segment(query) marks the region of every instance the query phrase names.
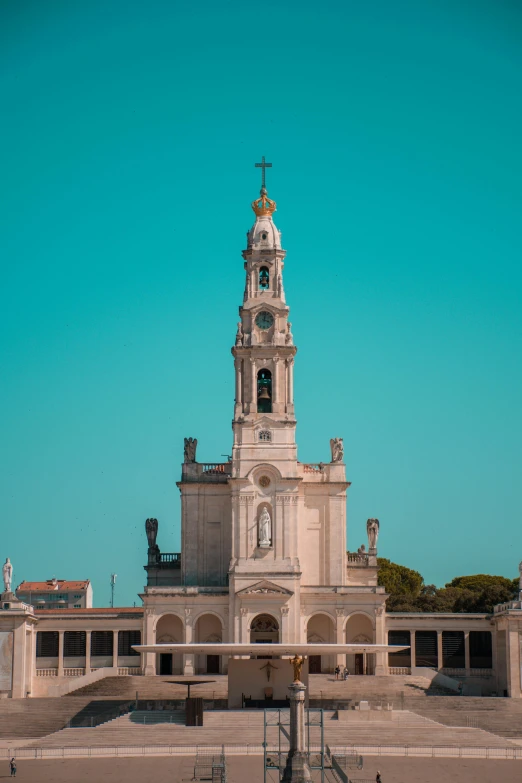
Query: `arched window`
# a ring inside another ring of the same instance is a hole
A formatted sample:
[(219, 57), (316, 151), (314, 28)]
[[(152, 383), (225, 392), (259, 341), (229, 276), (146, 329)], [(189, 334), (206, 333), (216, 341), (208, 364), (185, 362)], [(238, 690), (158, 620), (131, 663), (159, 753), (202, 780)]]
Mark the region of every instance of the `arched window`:
[(271, 372), (267, 369), (261, 369), (257, 375), (257, 408), (259, 413), (272, 413), (272, 377)]
[(259, 290), (268, 290), (269, 286), (269, 280), (270, 278), (269, 273), (269, 269), (264, 266), (259, 269)]
[(268, 442), (272, 441), (271, 440), (271, 435), (270, 431), (266, 430), (261, 430), (259, 433), (259, 441)]

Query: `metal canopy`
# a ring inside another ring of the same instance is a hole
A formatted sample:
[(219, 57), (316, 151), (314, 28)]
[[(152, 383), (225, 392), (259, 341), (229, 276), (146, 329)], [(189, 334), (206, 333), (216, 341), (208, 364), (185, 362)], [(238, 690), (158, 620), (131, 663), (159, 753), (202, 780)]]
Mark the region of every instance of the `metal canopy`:
[(165, 643), (146, 645), (132, 645), (133, 649), (140, 653), (171, 653), (194, 654), (227, 655), (253, 655), (292, 656), (296, 654), (306, 657), (313, 655), (327, 655), (359, 653), (395, 652), (410, 649), (410, 645), (395, 645), (362, 643), (354, 644), (298, 643), (294, 644), (264, 643), (201, 643), (197, 644)]

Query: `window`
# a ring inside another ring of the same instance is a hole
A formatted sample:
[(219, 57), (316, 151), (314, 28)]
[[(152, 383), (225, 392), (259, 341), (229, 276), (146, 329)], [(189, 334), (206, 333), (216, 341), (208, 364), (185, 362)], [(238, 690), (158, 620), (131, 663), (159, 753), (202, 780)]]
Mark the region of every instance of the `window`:
[(91, 637), (91, 656), (112, 656), (113, 652), (113, 631), (93, 631)]
[(75, 600), (83, 598), (81, 594), (76, 594), (78, 595), (74, 595), (74, 598)]
[(125, 656), (139, 656), (138, 652), (132, 648), (132, 645), (136, 645), (141, 644), (141, 630), (129, 630), (127, 631), (120, 631), (118, 638), (118, 655)]
[(81, 604), (74, 604), (74, 608), (81, 608)]
[[(411, 649), (405, 649), (400, 651), (388, 652), (388, 665), (394, 667), (411, 667)], [(388, 631), (388, 645), (410, 645), (410, 631)]]
[(83, 657), (86, 653), (86, 631), (66, 631), (64, 634), (64, 657)]
[(51, 631), (43, 632), (37, 632), (36, 653), (36, 658), (41, 658), (58, 657), (59, 635), (57, 631)]
[(492, 668), (492, 634), (488, 631), (470, 631), (469, 636), (470, 658), (470, 668)]
[(268, 442), (272, 441), (271, 440), (271, 435), (270, 431), (266, 430), (261, 430), (259, 433), (259, 441)]
[(438, 669), (437, 631), (415, 631), (416, 647), (416, 666), (425, 666)]
[(259, 271), (259, 290), (267, 290), (269, 287), (269, 270), (266, 266), (262, 266)]
[(267, 233), (265, 232), (264, 231), (261, 235), (262, 240), (266, 240), (267, 238)]
[(257, 408), (259, 413), (272, 413), (272, 377), (271, 372), (267, 369), (263, 369), (258, 372), (257, 379)]
[(442, 666), (450, 668), (465, 668), (464, 632), (460, 631), (442, 631), (442, 649), (443, 657)]

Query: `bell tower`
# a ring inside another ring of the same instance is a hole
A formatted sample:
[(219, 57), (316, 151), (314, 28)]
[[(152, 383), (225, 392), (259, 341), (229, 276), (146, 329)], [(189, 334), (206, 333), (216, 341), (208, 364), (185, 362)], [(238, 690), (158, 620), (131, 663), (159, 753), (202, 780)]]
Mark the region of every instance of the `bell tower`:
[(296, 351), (288, 318), (289, 308), (286, 303), (283, 281), (284, 260), (286, 254), (281, 245), (281, 234), (272, 220), (277, 205), (268, 195), (265, 185), (265, 168), (270, 166), (263, 158), (262, 163), (256, 165), (262, 167), (262, 185), (259, 197), (251, 204), (256, 220), (247, 235), (247, 247), (243, 252), (245, 274), (245, 289), (233, 351), (235, 372), (235, 398), (233, 428), (234, 436), (232, 462), (232, 475), (237, 478), (245, 477), (256, 464), (270, 462), (285, 476), (296, 476), (295, 420), (293, 390), (293, 368)]

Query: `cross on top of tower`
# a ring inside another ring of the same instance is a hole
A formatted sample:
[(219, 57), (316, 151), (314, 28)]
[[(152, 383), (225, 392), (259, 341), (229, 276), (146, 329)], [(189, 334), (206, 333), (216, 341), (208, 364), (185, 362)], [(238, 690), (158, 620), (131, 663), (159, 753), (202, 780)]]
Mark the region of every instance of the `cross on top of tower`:
[(266, 193), (265, 180), (265, 169), (269, 167), (273, 167), (271, 163), (266, 163), (265, 160), (265, 156), (262, 156), (262, 160), (261, 163), (255, 163), (255, 167), (263, 168), (262, 169), (262, 181), (261, 194), (262, 194)]

